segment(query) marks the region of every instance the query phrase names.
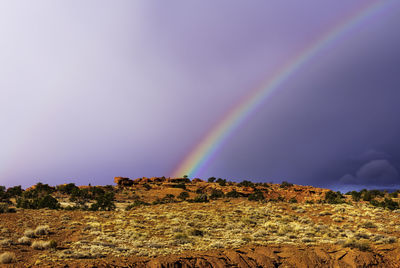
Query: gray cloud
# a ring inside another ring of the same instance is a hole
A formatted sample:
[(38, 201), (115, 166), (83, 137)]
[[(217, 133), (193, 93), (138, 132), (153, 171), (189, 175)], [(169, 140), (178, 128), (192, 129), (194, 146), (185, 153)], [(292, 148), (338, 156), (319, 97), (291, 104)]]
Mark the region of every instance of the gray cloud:
[(390, 162), (384, 159), (378, 160), (372, 160), (365, 164), (357, 171), (355, 175), (347, 174), (343, 176), (339, 181), (344, 184), (361, 185), (371, 185), (386, 186), (395, 185), (399, 184), (400, 180), (398, 171)]

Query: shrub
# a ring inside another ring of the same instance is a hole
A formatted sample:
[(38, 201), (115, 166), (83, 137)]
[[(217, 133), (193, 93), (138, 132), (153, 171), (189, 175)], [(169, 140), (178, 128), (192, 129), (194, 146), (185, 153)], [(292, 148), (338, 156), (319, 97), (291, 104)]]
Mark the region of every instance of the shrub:
[(4, 239), (0, 240), (0, 245), (3, 246), (9, 246), (13, 244), (13, 241), (10, 239)]
[(38, 200), (38, 208), (44, 208), (57, 209), (61, 206), (60, 205), (57, 199), (56, 199), (50, 195), (45, 195), (44, 197)]
[(190, 233), (190, 235), (195, 236), (203, 236), (204, 234), (204, 232), (202, 230), (198, 229), (193, 229)]
[(185, 244), (190, 242), (190, 240), (188, 236), (186, 234), (182, 233), (179, 233), (174, 236), (175, 241), (179, 244)]
[(215, 181), (217, 179), (214, 177), (210, 177), (209, 179), (208, 177), (208, 182), (211, 183)]
[(1, 204), (0, 205), (0, 213), (14, 213), (17, 211), (14, 208), (10, 208), (8, 204), (3, 204), (5, 203)]
[(200, 194), (196, 196), (192, 201), (193, 202), (198, 203), (205, 202), (209, 202), (208, 198), (206, 194)]
[(362, 224), (360, 225), (364, 228), (377, 228), (377, 227), (373, 222), (369, 221), (368, 221), (366, 222), (365, 222)]
[(298, 203), (297, 199), (294, 197), (290, 199), (289, 202), (290, 203)]
[(224, 194), (221, 190), (217, 189), (213, 189), (210, 196), (210, 199), (216, 199), (224, 197)]
[(90, 210), (95, 211), (99, 210), (110, 211), (115, 210), (116, 207), (113, 201), (114, 199), (114, 193), (110, 192), (106, 192), (108, 193), (105, 193), (96, 198), (95, 203), (91, 205)]
[(226, 194), (226, 197), (231, 198), (238, 198), (240, 197), (240, 193), (235, 190), (233, 190), (231, 191)]
[(35, 233), (34, 230), (30, 229), (26, 229), (28, 230), (25, 230), (24, 235), (25, 236), (29, 238), (33, 238), (35, 237)]
[(376, 207), (389, 208), (387, 209), (394, 210), (399, 209), (399, 203), (396, 202), (391, 199), (387, 198), (385, 198), (384, 201), (380, 202), (376, 200), (372, 200), (371, 199), (370, 204)]
[(186, 200), (188, 197), (189, 199), (189, 193), (185, 191), (184, 191), (180, 193), (177, 198), (179, 199)]
[(251, 194), (248, 196), (248, 200), (253, 201), (260, 201), (265, 199), (265, 198), (262, 192), (258, 190), (255, 191)]
[(50, 233), (49, 228), (49, 226), (47, 225), (40, 225), (39, 227), (38, 225), (34, 231), (34, 234), (37, 236), (42, 235), (46, 235)]
[(369, 201), (373, 200), (373, 197), (371, 193), (369, 192), (365, 192), (362, 198), (364, 201)]
[(9, 198), (12, 197), (21, 196), (23, 191), (22, 192), (22, 188), (20, 184), (19, 186), (17, 186), (11, 187), (7, 189), (6, 193)]
[(128, 211), (136, 207), (150, 205), (149, 203), (139, 200), (135, 200), (134, 202), (126, 207), (125, 210)]
[(251, 183), (253, 182), (246, 180), (244, 180), (237, 185), (240, 187), (254, 187), (254, 183)]
[(14, 253), (10, 252), (5, 252), (0, 255), (0, 263), (3, 264), (7, 264), (12, 263), (16, 261), (16, 257)]
[(339, 192), (328, 191), (325, 195), (325, 202), (329, 203), (330, 204), (341, 204), (345, 202), (343, 195)]
[(221, 186), (226, 186), (227, 181), (225, 180), (227, 179), (223, 179), (219, 178), (215, 181)]
[(398, 192), (396, 191), (391, 193), (390, 192), (389, 197), (394, 198), (398, 198)]
[(350, 193), (352, 197), (352, 200), (356, 202), (360, 201), (362, 193), (361, 192), (354, 191), (350, 192)]
[(293, 186), (293, 184), (286, 181), (282, 181), (281, 186), (280, 184), (280, 188), (288, 188)]
[(143, 187), (147, 190), (153, 189), (152, 188), (149, 184), (145, 183), (144, 182)]
[(56, 188), (56, 190), (64, 194), (72, 195), (70, 194), (74, 193), (72, 192), (77, 190), (75, 189), (80, 189), (73, 183), (68, 183), (70, 184), (58, 185)]
[(60, 205), (57, 199), (48, 194), (41, 197), (32, 198), (22, 197), (18, 199), (17, 200), (17, 207), (23, 208), (26, 209), (38, 209), (45, 208), (56, 209), (60, 208)]
[(22, 237), (18, 239), (18, 244), (23, 245), (30, 245), (31, 243), (31, 241), (29, 237), (25, 236)]
[(52, 248), (56, 248), (57, 246), (57, 242), (53, 240), (49, 240), (51, 241), (34, 241), (31, 246), (33, 249), (40, 250), (48, 249)]

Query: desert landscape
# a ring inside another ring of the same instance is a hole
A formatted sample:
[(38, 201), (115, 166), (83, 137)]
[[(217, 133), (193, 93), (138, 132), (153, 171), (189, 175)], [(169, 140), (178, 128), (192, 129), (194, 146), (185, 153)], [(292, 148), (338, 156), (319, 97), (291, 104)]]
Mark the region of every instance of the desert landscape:
[(400, 236), (398, 192), (389, 193), (376, 190), (355, 191), (344, 194), (326, 189), (296, 185), (286, 182), (280, 184), (264, 183), (254, 183), (246, 180), (239, 183), (213, 178), (207, 180), (182, 178), (140, 178), (133, 180), (116, 176), (114, 185), (100, 186), (77, 186), (71, 183), (55, 186), (39, 183), (25, 190), (20, 187), (1, 188), (0, 239), (0, 263), (10, 267), (400, 267), (400, 248), (398, 242)]

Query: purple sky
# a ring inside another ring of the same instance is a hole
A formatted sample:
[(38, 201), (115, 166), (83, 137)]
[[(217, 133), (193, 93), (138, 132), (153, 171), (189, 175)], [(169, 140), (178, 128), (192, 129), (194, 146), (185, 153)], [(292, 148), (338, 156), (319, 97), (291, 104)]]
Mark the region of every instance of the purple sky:
[[(39, 1), (4, 1), (0, 3), (0, 147), (0, 184), (28, 186), (39, 181), (55, 185), (70, 181), (80, 184), (111, 184), (114, 176), (140, 177), (168, 176), (190, 150), (231, 107), (252, 91), (254, 87), (330, 29), (371, 0), (343, 1), (231, 1)], [(365, 22), (326, 49), (287, 81), (273, 98), (268, 99), (252, 118), (246, 121), (221, 149), (211, 164), (202, 171), (201, 177), (217, 176), (233, 180), (277, 181), (287, 180), (295, 183), (322, 186), (354, 184), (358, 185), (387, 186), (400, 184), (400, 118), (400, 36), (397, 29), (400, 24), (400, 3), (393, 3), (391, 8)]]

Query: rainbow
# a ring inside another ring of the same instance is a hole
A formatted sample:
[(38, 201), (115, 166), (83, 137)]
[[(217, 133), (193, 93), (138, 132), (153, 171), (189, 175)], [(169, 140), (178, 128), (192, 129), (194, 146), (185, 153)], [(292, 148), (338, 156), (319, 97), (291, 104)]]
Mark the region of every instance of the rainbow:
[(190, 177), (197, 176), (202, 168), (206, 166), (231, 134), (265, 101), (287, 80), (298, 70), (305, 65), (322, 50), (368, 18), (381, 11), (383, 7), (387, 7), (387, 1), (375, 1), (364, 6), (325, 33), (275, 73), (275, 75), (263, 82), (262, 86), (253, 90), (237, 105), (232, 109), (226, 113), (224, 117), (216, 125), (187, 155), (177, 168), (172, 173), (171, 177), (180, 177), (186, 174)]

